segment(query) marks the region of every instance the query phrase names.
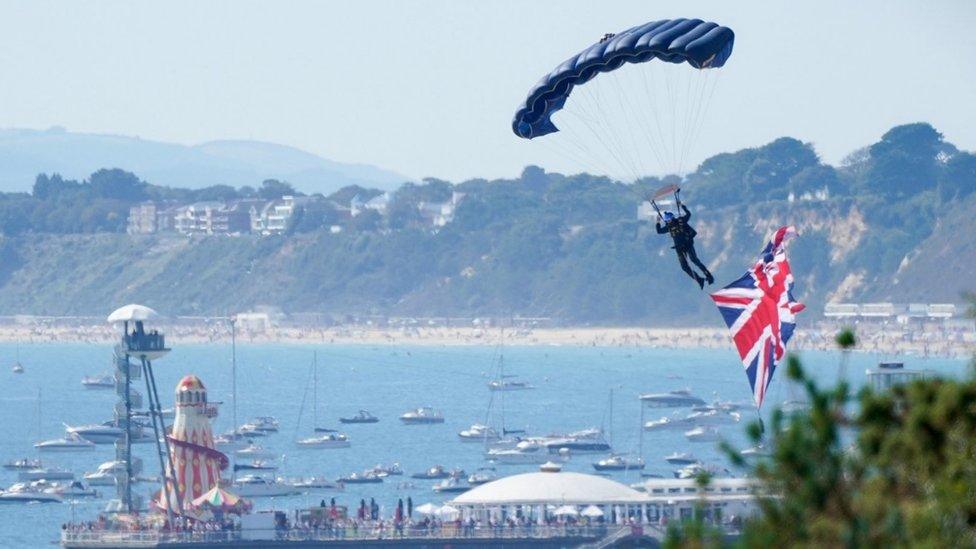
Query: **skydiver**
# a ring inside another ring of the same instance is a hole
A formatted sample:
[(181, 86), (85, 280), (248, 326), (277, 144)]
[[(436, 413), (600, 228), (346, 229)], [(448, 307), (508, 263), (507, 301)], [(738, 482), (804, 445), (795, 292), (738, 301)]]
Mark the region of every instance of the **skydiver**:
[[(663, 215), (664, 227), (659, 220), (656, 224), (656, 229), (658, 234), (670, 233), (674, 243), (673, 249), (675, 249), (682, 270), (697, 282), (702, 290), (705, 283), (713, 284), (714, 278), (707, 268), (699, 259), (694, 247), (694, 238), (698, 233), (688, 224), (691, 214), (687, 207), (679, 202), (679, 207), (684, 211), (684, 215), (676, 216), (673, 212), (665, 211)], [(703, 272), (704, 278), (693, 270), (688, 263), (689, 259)]]

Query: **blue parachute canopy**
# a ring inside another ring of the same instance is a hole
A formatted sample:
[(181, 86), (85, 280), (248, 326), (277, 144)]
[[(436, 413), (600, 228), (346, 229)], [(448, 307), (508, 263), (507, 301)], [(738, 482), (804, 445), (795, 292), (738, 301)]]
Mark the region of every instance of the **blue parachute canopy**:
[(561, 109), (575, 86), (584, 84), (600, 73), (613, 71), (627, 63), (642, 63), (655, 59), (678, 64), (686, 62), (696, 69), (718, 68), (723, 66), (732, 53), (734, 38), (733, 30), (711, 22), (684, 18), (651, 22), (624, 31), (615, 35), (606, 35), (600, 41), (567, 60), (539, 81), (529, 92), (524, 102), (517, 110), (512, 123), (513, 131), (520, 137), (530, 139), (558, 131), (550, 118), (557, 111)]

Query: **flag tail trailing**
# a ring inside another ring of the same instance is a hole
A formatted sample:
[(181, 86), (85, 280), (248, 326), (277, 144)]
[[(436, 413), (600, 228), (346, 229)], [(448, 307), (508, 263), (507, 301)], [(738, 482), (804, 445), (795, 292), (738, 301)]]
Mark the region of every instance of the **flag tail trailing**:
[(786, 347), (795, 330), (795, 315), (804, 309), (804, 305), (795, 301), (792, 294), (794, 279), (786, 253), (787, 243), (798, 234), (793, 226), (785, 226), (778, 229), (766, 245), (755, 264), (738, 279), (711, 295), (730, 331), (731, 337), (743, 364), (750, 384), (757, 409), (761, 408), (774, 373), (786, 353)]

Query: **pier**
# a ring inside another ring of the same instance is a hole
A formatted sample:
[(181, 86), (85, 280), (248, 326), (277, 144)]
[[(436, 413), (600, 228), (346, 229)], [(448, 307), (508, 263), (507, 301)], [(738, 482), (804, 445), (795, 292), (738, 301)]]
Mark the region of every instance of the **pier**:
[(399, 530), (389, 525), (375, 525), (368, 528), (291, 529), (172, 532), (152, 531), (63, 531), (61, 538), (62, 547), (71, 548), (183, 548), (283, 547), (290, 548), (320, 547), (337, 548), (370, 546), (377, 547), (429, 548), (440, 547), (612, 547), (619, 543), (633, 541), (638, 538), (652, 546), (657, 544), (664, 535), (660, 527), (620, 525), (527, 525), (521, 526), (469, 527), (449, 525), (437, 528), (410, 527)]

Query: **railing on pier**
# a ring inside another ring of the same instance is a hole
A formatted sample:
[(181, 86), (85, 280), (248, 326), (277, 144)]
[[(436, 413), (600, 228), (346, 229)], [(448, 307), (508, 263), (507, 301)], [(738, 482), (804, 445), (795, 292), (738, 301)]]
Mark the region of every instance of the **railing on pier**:
[(569, 525), (472, 527), (443, 526), (434, 529), (412, 526), (399, 529), (389, 525), (381, 527), (368, 525), (355, 528), (350, 526), (346, 527), (314, 529), (297, 528), (272, 530), (240, 530), (189, 532), (139, 531), (62, 531), (61, 544), (67, 547), (151, 547), (161, 543), (205, 543), (209, 544), (232, 543), (244, 540), (261, 541), (296, 542), (312, 541), (321, 542), (335, 541), (406, 540), (496, 540), (568, 538), (583, 541), (593, 541), (625, 531), (630, 532), (631, 526), (573, 526)]

